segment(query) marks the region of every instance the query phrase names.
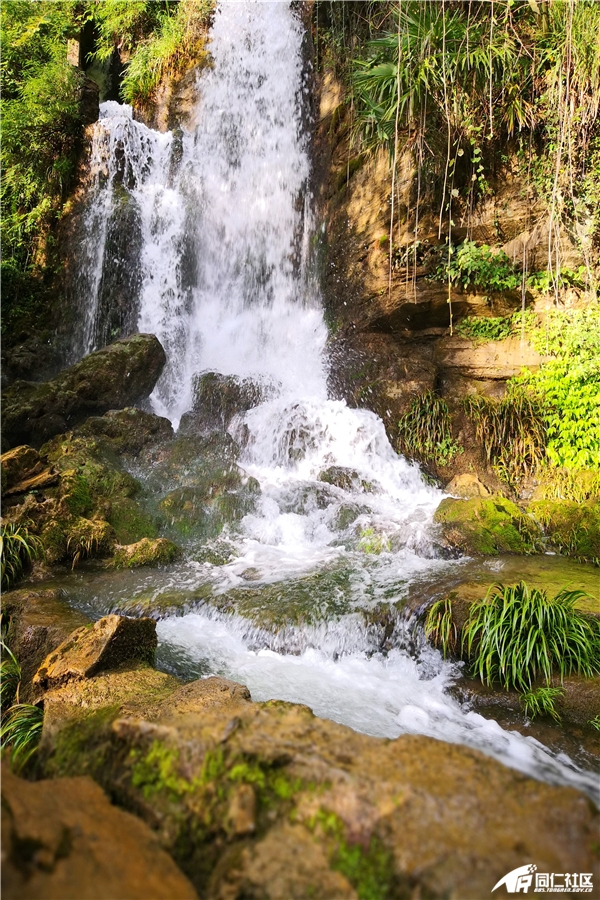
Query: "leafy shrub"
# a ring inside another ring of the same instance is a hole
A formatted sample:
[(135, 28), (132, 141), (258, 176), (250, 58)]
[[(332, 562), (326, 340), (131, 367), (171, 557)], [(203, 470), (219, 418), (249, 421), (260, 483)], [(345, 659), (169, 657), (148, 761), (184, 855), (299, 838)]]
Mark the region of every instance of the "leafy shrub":
[(538, 351), (551, 357), (537, 372), (526, 372), (514, 381), (539, 397), (544, 406), (544, 419), (547, 431), (547, 456), (552, 464), (569, 468), (600, 468), (600, 367), (600, 308), (595, 305), (586, 309), (567, 311), (554, 311), (547, 315), (543, 324), (530, 334), (530, 339)]
[(499, 680), (506, 689), (516, 688), (527, 692), (539, 676), (549, 686), (554, 670), (558, 672), (561, 679), (574, 672), (590, 677), (600, 672), (600, 621), (575, 609), (575, 602), (585, 594), (580, 591), (561, 590), (554, 599), (549, 599), (543, 590), (528, 587), (524, 581), (513, 586), (493, 585), (486, 598), (472, 605), (463, 632), (463, 650), (471, 661), (473, 672), (489, 685)]
[(66, 42), (74, 26), (73, 7), (66, 3), (34, 3), (16, 0), (3, 6), (1, 22), (2, 57), (2, 164), (3, 174), (0, 198), (2, 214), (1, 224), (3, 253), (2, 272), (3, 287), (6, 299), (4, 326), (16, 315), (26, 311), (40, 298), (42, 288), (35, 272), (44, 262), (43, 242), (48, 229), (57, 216), (72, 182), (82, 128), (78, 103), (83, 75), (66, 61)]
[(1, 583), (4, 588), (8, 588), (21, 577), (29, 564), (41, 554), (42, 548), (39, 538), (29, 533), (26, 527), (10, 523), (5, 525), (0, 525), (0, 533)]
[(499, 476), (512, 487), (516, 487), (523, 477), (533, 472), (544, 456), (546, 444), (546, 410), (541, 398), (519, 386), (512, 386), (501, 401), (475, 394), (467, 396), (464, 401), (465, 412), (475, 421), (477, 441), (484, 449), (488, 463), (493, 465)]
[(16, 658), (6, 644), (2, 641), (0, 645), (1, 658), (0, 659), (0, 707), (2, 711), (10, 707), (16, 698), (18, 703), (18, 694), (21, 677), (21, 668)]
[(435, 271), (433, 278), (442, 281), (449, 281), (464, 288), (476, 287), (486, 290), (498, 291), (513, 290), (521, 287), (522, 275), (515, 268), (506, 254), (502, 251), (495, 252), (487, 245), (478, 246), (475, 242), (466, 240), (456, 248), (451, 245), (448, 249), (447, 258), (441, 262)]
[(401, 418), (398, 424), (400, 445), (403, 453), (410, 457), (423, 461), (434, 461), (440, 465), (447, 465), (462, 448), (453, 440), (449, 410), (446, 402), (432, 391), (428, 391), (413, 400), (410, 409)]
[(500, 341), (519, 334), (524, 330), (529, 338), (532, 329), (537, 323), (537, 315), (530, 311), (518, 312), (506, 317), (482, 317), (476, 316), (463, 318), (457, 325), (455, 330), (458, 335), (468, 338), (476, 344), (484, 343), (488, 341)]

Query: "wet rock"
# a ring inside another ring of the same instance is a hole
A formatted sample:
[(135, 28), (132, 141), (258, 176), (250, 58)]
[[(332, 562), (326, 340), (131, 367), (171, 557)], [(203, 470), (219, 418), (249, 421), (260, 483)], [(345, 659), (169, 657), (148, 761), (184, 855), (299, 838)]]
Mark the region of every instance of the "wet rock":
[(144, 538), (138, 542), (118, 548), (111, 564), (116, 568), (135, 568), (145, 566), (159, 566), (171, 564), (181, 553), (180, 549), (172, 542), (164, 538), (152, 540)]
[(537, 551), (541, 545), (541, 532), (531, 517), (521, 512), (515, 504), (500, 495), (487, 498), (478, 497), (466, 500), (447, 498), (440, 503), (434, 515), (434, 522), (441, 524), (444, 538), (448, 545), (467, 554), (482, 555), (497, 555), (501, 553), (529, 554)]
[(252, 786), (248, 784), (241, 784), (233, 793), (231, 798), (227, 815), (227, 822), (230, 833), (238, 837), (254, 832), (256, 828), (256, 797), (255, 792)]
[(390, 741), (369, 737), (332, 722), (315, 718), (308, 708), (283, 702), (251, 703), (246, 689), (220, 678), (203, 679), (178, 688), (141, 714), (132, 693), (128, 712), (107, 685), (126, 673), (111, 673), (49, 692), (42, 750), (43, 768), (58, 775), (89, 771), (156, 830), (163, 847), (170, 850), (202, 896), (259, 896), (268, 898), (320, 896), (362, 896), (368, 883), (373, 896), (454, 896), (479, 900), (501, 877), (531, 857), (543, 871), (595, 871), (594, 844), (599, 817), (585, 797), (573, 789), (549, 786), (524, 776), (473, 750), (411, 734)]
[(21, 702), (28, 702), (33, 695), (31, 685), (32, 679), (45, 658), (54, 650), (76, 629), (87, 624), (89, 620), (84, 614), (70, 607), (60, 590), (54, 589), (39, 590), (26, 588), (4, 594), (2, 615), (3, 619), (3, 627), (7, 628), (7, 642), (18, 661), (21, 668), (21, 680), (19, 696)]
[(26, 445), (21, 445), (1, 455), (0, 460), (2, 472), (2, 493), (8, 492), (16, 485), (41, 473), (45, 467), (38, 452), (34, 449)]
[(382, 419), (392, 446), (398, 448), (398, 422), (416, 397), (435, 388), (437, 369), (432, 359), (432, 348), (427, 344), (400, 344), (389, 335), (369, 334), (343, 334), (330, 342), (331, 369), (329, 379), (329, 389), (333, 399), (343, 399), (352, 407), (372, 410)]
[(180, 432), (184, 434), (209, 432), (216, 429), (226, 430), (234, 416), (254, 408), (274, 393), (274, 387), (266, 382), (262, 383), (252, 379), (235, 376), (227, 376), (214, 372), (208, 372), (196, 376), (193, 389), (194, 397), (192, 409), (183, 415), (180, 424)]
[(114, 452), (104, 441), (68, 434), (54, 438), (43, 447), (39, 459), (52, 475), (52, 480), (30, 486), (25, 497), (7, 492), (4, 508), (5, 517), (12, 522), (25, 525), (42, 540), (46, 564), (53, 565), (69, 560), (75, 566), (81, 559), (110, 555), (116, 543), (126, 544), (157, 536), (157, 525), (134, 498), (141, 493), (141, 486), (132, 476), (123, 470)]
[(463, 473), (455, 476), (446, 486), (445, 490), (450, 494), (462, 499), (469, 499), (477, 497), (486, 497), (490, 495), (490, 492), (477, 476), (469, 473)]
[(11, 447), (24, 442), (38, 447), (48, 438), (66, 431), (89, 416), (135, 404), (148, 396), (160, 375), (166, 359), (163, 349), (154, 335), (137, 334), (114, 343), (90, 355), (43, 384), (17, 381), (4, 393), (4, 436)]
[(69, 681), (90, 678), (100, 671), (113, 669), (133, 660), (153, 662), (157, 644), (156, 624), (152, 618), (135, 619), (116, 615), (109, 615), (99, 620), (92, 626), (85, 626), (75, 631), (45, 659), (33, 679), (34, 687), (46, 690)]
[(56, 336), (54, 332), (36, 330), (36, 333), (25, 332), (19, 338), (20, 343), (3, 348), (2, 361), (2, 388), (6, 388), (17, 379), (36, 381), (44, 381), (53, 376), (60, 369), (62, 361), (62, 354), (56, 343)]
[(2, 842), (3, 846), (2, 887), (5, 900), (83, 900), (104, 900), (109, 897), (131, 900), (194, 900), (197, 895), (191, 884), (160, 845), (152, 830), (138, 818), (113, 806), (99, 786), (88, 777), (38, 781), (33, 783), (22, 780), (3, 767), (2, 774)]
[(372, 485), (360, 477), (357, 471), (348, 468), (337, 466), (331, 466), (319, 473), (318, 480), (335, 486), (347, 491), (364, 491), (368, 492), (372, 490)]
[(600, 559), (600, 500), (592, 499), (581, 503), (565, 500), (555, 500), (535, 501), (528, 506), (528, 511), (542, 524), (550, 547), (560, 553), (580, 560), (593, 562)]
[(168, 419), (130, 407), (120, 410), (110, 410), (101, 417), (90, 417), (77, 429), (76, 434), (86, 437), (99, 438), (117, 453), (127, 453), (137, 457), (144, 447), (172, 439), (173, 435), (173, 429)]

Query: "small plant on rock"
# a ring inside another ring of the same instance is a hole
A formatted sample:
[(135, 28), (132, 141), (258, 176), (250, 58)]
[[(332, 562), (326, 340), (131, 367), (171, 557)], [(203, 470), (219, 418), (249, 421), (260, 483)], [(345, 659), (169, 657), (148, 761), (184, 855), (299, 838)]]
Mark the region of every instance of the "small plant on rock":
[(444, 597), (433, 604), (428, 610), (424, 625), (425, 635), (442, 653), (445, 658), (456, 653), (459, 646), (459, 640), (458, 629), (454, 619), (451, 597)]
[(453, 439), (449, 411), (446, 402), (432, 391), (428, 391), (414, 399), (409, 410), (401, 418), (399, 422), (400, 443), (402, 451), (409, 457), (423, 461), (434, 461), (440, 465), (448, 465), (461, 449), (457, 442)]
[(525, 692), (521, 695), (520, 700), (524, 708), (525, 714), (532, 720), (539, 716), (549, 716), (559, 723), (560, 716), (556, 708), (556, 701), (564, 695), (564, 690), (560, 688), (548, 687), (538, 687), (537, 689)]
[(41, 736), (43, 720), (43, 708), (32, 704), (15, 704), (8, 711), (3, 719), (0, 731), (0, 738), (2, 745), (10, 747), (10, 757), (12, 767), (20, 771), (36, 752)]
[(494, 467), (498, 475), (511, 487), (517, 487), (522, 478), (534, 472), (544, 456), (546, 444), (545, 408), (541, 400), (521, 387), (513, 386), (504, 398), (499, 401), (476, 394), (467, 396), (464, 401), (465, 412), (475, 423), (477, 441), (484, 449), (488, 463)]

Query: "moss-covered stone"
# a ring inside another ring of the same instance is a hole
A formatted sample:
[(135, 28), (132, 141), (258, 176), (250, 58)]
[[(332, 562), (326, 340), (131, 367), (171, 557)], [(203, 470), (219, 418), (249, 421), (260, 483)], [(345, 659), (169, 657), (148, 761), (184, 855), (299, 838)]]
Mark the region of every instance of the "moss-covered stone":
[(180, 554), (180, 549), (172, 542), (164, 538), (160, 538), (153, 540), (145, 538), (127, 546), (119, 547), (114, 556), (112, 564), (115, 568), (133, 568), (145, 566), (158, 566), (171, 564)]
[(106, 445), (118, 453), (126, 453), (137, 456), (144, 447), (172, 439), (173, 431), (170, 421), (165, 418), (148, 413), (134, 407), (128, 407), (121, 410), (110, 410), (101, 417), (89, 417), (77, 430), (77, 434), (101, 440)]
[(434, 515), (434, 521), (442, 526), (444, 538), (449, 545), (465, 553), (477, 555), (497, 555), (501, 553), (529, 554), (537, 551), (540, 547), (541, 532), (539, 528), (530, 516), (526, 515), (512, 502), (501, 496), (494, 496), (489, 498), (476, 498), (465, 500), (446, 498), (441, 502)]
[(45, 383), (37, 384), (17, 381), (5, 393), (3, 400), (4, 425), (3, 434), (11, 447), (19, 443), (29, 443), (38, 447), (52, 435), (63, 433), (92, 414), (101, 414), (109, 410), (131, 405), (148, 396), (159, 377), (166, 359), (162, 346), (154, 335), (136, 334), (118, 341), (91, 354)]
[(107, 516), (107, 520), (113, 528), (119, 544), (132, 544), (144, 538), (153, 540), (158, 534), (158, 527), (153, 517), (142, 508), (133, 498), (124, 497), (111, 501), (110, 510)]
[(530, 504), (529, 510), (542, 525), (550, 547), (560, 553), (584, 561), (600, 563), (600, 500), (592, 499), (581, 503), (565, 500), (553, 500), (537, 501)]

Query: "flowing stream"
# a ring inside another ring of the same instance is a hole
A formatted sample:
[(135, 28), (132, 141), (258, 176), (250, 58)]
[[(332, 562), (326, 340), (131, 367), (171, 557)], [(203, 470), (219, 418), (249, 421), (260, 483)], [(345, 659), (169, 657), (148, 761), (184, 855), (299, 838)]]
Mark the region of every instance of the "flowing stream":
[[(307, 704), (317, 713), (373, 735), (393, 737), (409, 731), (471, 746), (536, 777), (597, 793), (597, 779), (564, 757), (465, 708), (447, 692), (460, 670), (429, 648), (401, 606), (410, 592), (469, 563), (442, 558), (431, 517), (443, 494), (425, 483), (418, 469), (393, 453), (380, 420), (370, 413), (327, 398), (326, 336), (312, 257), (316, 227), (313, 220), (306, 115), (308, 87), (303, 50), (303, 26), (287, 2), (221, 2), (215, 15), (210, 44), (214, 65), (198, 77), (198, 100), (191, 129), (161, 135), (133, 119), (130, 107), (104, 102), (91, 149), (95, 185), (87, 216), (87, 239), (78, 250), (84, 303), (75, 353), (81, 355), (128, 329), (156, 333), (167, 353), (168, 363), (151, 399), (153, 410), (177, 424), (193, 402), (195, 375), (206, 370), (251, 379), (268, 386), (263, 403), (234, 418), (228, 428), (243, 448), (239, 464), (261, 487), (253, 509), (214, 542), (190, 536), (186, 560), (166, 570), (72, 576), (71, 595), (98, 615), (109, 610), (150, 611), (158, 617), (161, 664), (186, 676), (220, 673), (247, 684), (255, 700), (278, 698)], [(207, 550), (218, 545), (226, 551), (216, 562)]]

